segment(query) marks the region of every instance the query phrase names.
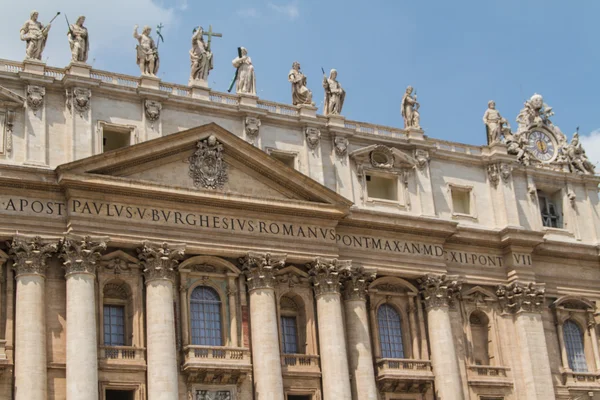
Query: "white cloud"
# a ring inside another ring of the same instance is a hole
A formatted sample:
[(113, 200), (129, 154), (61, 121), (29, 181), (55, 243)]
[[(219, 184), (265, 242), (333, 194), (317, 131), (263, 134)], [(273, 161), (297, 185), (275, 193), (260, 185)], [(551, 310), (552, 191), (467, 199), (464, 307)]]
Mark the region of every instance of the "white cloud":
[(593, 131), (586, 135), (580, 135), (580, 139), (588, 157), (593, 164), (597, 164), (600, 163), (600, 128)]
[(275, 11), (286, 16), (290, 19), (293, 20), (299, 17), (300, 13), (299, 8), (295, 1), (288, 4), (284, 4), (278, 5), (280, 4), (269, 3), (269, 7)]
[[(174, 9), (161, 6), (151, 0), (113, 0), (91, 1), (56, 0), (52, 1), (41, 1), (36, 4), (40, 22), (46, 25), (58, 10), (62, 13), (53, 23), (42, 59), (52, 66), (66, 66), (70, 60), (70, 51), (66, 35), (67, 25), (64, 14), (68, 16), (70, 23), (74, 23), (79, 15), (85, 15), (90, 38), (90, 53), (88, 63), (92, 63), (96, 58), (95, 67), (105, 68), (111, 65), (115, 54), (131, 52), (131, 62), (135, 64), (135, 41), (132, 36), (133, 26), (137, 24), (141, 26), (148, 25), (154, 28), (159, 23), (164, 23), (166, 31), (177, 20)], [(0, 6), (5, 17), (0, 25), (0, 35), (3, 39), (0, 51), (0, 58), (15, 60), (22, 60), (25, 55), (25, 43), (20, 40), (19, 31), (33, 9), (29, 2), (0, 0)], [(186, 2), (179, 2), (185, 6)]]
[(260, 17), (260, 13), (257, 9), (253, 8), (246, 8), (238, 10), (237, 14), (242, 17), (255, 18), (256, 18)]

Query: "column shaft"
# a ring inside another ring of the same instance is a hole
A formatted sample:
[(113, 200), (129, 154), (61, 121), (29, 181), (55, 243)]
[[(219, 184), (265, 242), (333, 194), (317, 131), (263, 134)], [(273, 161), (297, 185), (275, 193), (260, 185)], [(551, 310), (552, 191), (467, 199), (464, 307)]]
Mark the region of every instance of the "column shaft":
[(370, 339), (368, 315), (366, 301), (357, 299), (358, 300), (345, 300), (345, 307), (347, 327), (349, 366), (353, 378), (351, 387), (353, 400), (377, 400), (378, 397), (375, 382), (375, 374), (373, 364), (373, 356)]
[(230, 347), (238, 347), (238, 341), (237, 318), (237, 312), (236, 295), (237, 287), (235, 284), (235, 279), (230, 277), (228, 283), (228, 295), (230, 322)]
[(67, 356), (66, 370), (67, 384), (67, 400), (98, 400), (98, 394), (97, 337), (95, 297), (95, 276), (87, 273), (73, 273), (68, 275), (66, 284), (67, 288), (66, 308), (67, 340), (66, 346)]
[(45, 308), (45, 278), (40, 275), (21, 275), (16, 277), (16, 308), (15, 339), (15, 400), (47, 400), (47, 372)]
[(420, 355), (419, 350), (419, 345), (418, 330), (415, 313), (416, 313), (416, 298), (413, 297), (408, 299), (409, 301), (408, 311), (409, 315), (411, 333), (412, 343), (412, 359), (419, 359)]
[[(594, 324), (590, 324), (588, 328), (589, 329), (590, 337), (592, 344), (593, 351), (594, 355), (595, 364), (595, 371), (596, 371), (600, 370), (600, 355), (598, 345), (596, 330), (596, 325)], [(593, 316), (591, 318), (593, 321)]]

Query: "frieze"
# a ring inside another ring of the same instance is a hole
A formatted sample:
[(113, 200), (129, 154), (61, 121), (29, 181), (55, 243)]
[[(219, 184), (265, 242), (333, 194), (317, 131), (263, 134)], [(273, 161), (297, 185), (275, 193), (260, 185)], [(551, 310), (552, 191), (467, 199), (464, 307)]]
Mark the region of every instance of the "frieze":
[(33, 237), (19, 235), (14, 237), (9, 252), (13, 260), (13, 266), (17, 276), (27, 274), (44, 275), (47, 267), (46, 262), (57, 250), (59, 245), (58, 240), (53, 240), (43, 239), (39, 236)]
[(180, 244), (172, 245), (165, 242), (161, 243), (157, 243), (146, 241), (141, 249), (138, 249), (138, 257), (143, 263), (145, 280), (147, 284), (152, 281), (160, 279), (167, 280), (174, 282), (175, 278), (175, 271), (180, 259), (183, 258), (185, 251), (185, 244)]
[(63, 262), (66, 278), (72, 274), (81, 273), (95, 274), (97, 265), (102, 255), (101, 252), (105, 250), (109, 239), (106, 237), (97, 237), (69, 235), (62, 242), (60, 258)]
[(282, 268), (285, 264), (286, 255), (277, 255), (269, 253), (263, 254), (262, 253), (248, 252), (245, 257), (239, 259), (243, 271), (246, 277), (249, 291), (252, 291), (258, 289), (273, 289), (276, 281), (276, 279), (274, 274), (278, 268)]

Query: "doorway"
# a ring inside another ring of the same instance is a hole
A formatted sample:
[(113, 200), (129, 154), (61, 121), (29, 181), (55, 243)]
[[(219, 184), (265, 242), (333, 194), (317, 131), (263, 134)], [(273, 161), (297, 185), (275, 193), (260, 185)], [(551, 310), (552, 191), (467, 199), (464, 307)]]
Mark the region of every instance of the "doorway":
[(106, 390), (105, 395), (105, 400), (134, 400), (135, 391), (133, 390)]

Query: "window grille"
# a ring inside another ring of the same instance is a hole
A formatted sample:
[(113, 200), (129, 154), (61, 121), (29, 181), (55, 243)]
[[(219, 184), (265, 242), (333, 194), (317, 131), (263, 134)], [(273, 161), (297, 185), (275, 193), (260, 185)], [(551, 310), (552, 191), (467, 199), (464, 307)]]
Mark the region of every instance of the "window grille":
[(103, 317), (104, 319), (104, 344), (108, 346), (124, 346), (125, 344), (125, 306), (108, 305), (104, 305)]
[(550, 201), (550, 199), (543, 194), (538, 195), (543, 226), (548, 227), (559, 228), (561, 227), (560, 218), (560, 214), (558, 209), (554, 203)]
[(282, 339), (283, 354), (294, 354), (298, 353), (297, 325), (296, 317), (284, 316), (281, 317)]
[(568, 361), (570, 369), (575, 372), (587, 372), (588, 370), (584, 351), (583, 334), (579, 326), (574, 322), (569, 320), (564, 323), (563, 328), (564, 338)]
[(379, 307), (377, 315), (379, 334), (382, 356), (384, 358), (404, 358), (404, 350), (403, 346), (400, 314), (390, 305), (384, 304)]
[(192, 345), (217, 346), (222, 346), (221, 317), (221, 303), (219, 295), (214, 289), (204, 286), (199, 286), (193, 290), (191, 297), (190, 304), (192, 340)]

